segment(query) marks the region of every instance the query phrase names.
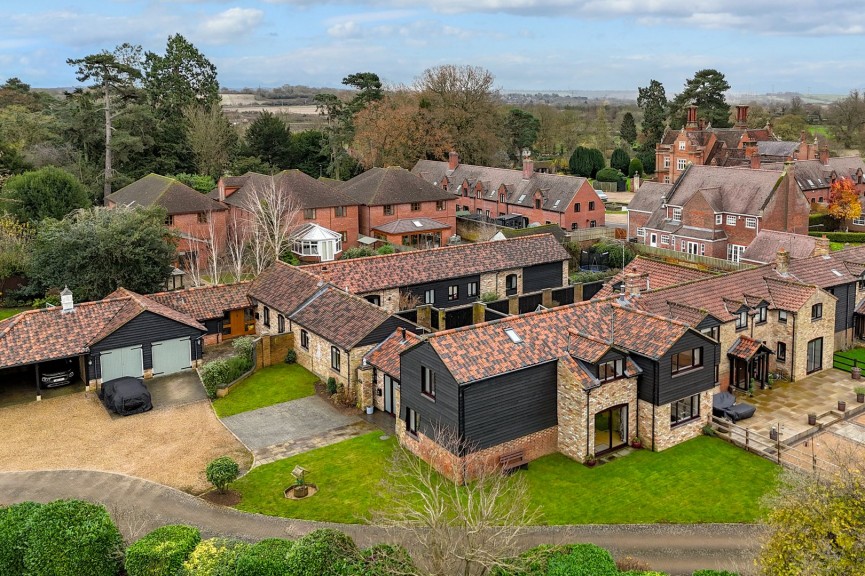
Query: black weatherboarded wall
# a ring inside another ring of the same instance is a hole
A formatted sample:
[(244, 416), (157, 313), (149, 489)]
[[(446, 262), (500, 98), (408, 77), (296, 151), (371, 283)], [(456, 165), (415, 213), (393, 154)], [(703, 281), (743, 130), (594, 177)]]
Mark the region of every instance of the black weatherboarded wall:
[(556, 362), (554, 361), (462, 386), (462, 410), (463, 434), (473, 449), (482, 449), (497, 445), (557, 425), (557, 396), (556, 391), (557, 377)]
[(836, 305), (835, 328), (835, 332), (839, 332), (853, 327), (853, 313), (855, 310), (855, 303), (856, 283), (850, 283), (833, 287), (830, 292), (838, 299)]
[[(657, 362), (635, 354), (631, 355), (644, 372), (638, 379), (638, 397), (659, 406), (714, 388), (715, 367), (718, 362), (718, 345), (710, 339), (689, 329)], [(702, 367), (678, 373), (677, 375), (672, 375), (672, 356), (679, 352), (688, 350), (702, 346), (703, 363)]]
[[(470, 276), (450, 279), (418, 285), (414, 285), (407, 288), (409, 292), (419, 298), (420, 304), (425, 303), (424, 297), (426, 291), (431, 289), (435, 291), (435, 300), (434, 305), (438, 308), (443, 308), (471, 303), (479, 299), (480, 293), (470, 297), (468, 294), (468, 284), (475, 281), (480, 291), (480, 275)], [(458, 298), (455, 300), (448, 300), (449, 290), (449, 286), (458, 285)], [(455, 262), (453, 267), (457, 268), (460, 264)]]
[(523, 269), (523, 293), (527, 293), (542, 290), (546, 288), (557, 288), (562, 286), (563, 272), (563, 261), (549, 263), (531, 266)]
[[(403, 353), (401, 357), (400, 421), (396, 425), (405, 427), (406, 409), (411, 408), (420, 415), (420, 427), (419, 432), (429, 437), (434, 437), (435, 427), (440, 426), (459, 431), (458, 385), (440, 358), (427, 341)], [(421, 365), (429, 368), (436, 373), (436, 396), (434, 401), (421, 393)]]

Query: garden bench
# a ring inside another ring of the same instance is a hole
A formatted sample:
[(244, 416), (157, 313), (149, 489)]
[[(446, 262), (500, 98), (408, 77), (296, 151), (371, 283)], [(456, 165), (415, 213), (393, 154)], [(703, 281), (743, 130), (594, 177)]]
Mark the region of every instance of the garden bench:
[(502, 472), (506, 474), (518, 469), (527, 467), (528, 461), (525, 459), (523, 450), (513, 452), (503, 455), (499, 458), (499, 462), (502, 467)]

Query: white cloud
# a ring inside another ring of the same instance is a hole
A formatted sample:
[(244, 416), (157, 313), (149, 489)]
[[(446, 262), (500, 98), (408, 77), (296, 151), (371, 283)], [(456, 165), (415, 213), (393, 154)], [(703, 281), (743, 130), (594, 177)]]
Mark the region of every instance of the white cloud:
[(205, 19), (200, 26), (200, 31), (209, 37), (210, 41), (214, 43), (226, 43), (234, 41), (238, 35), (248, 34), (261, 23), (265, 13), (259, 9), (233, 7)]
[(331, 25), (327, 30), (328, 35), (335, 38), (355, 38), (359, 37), (364, 33), (362, 28), (356, 21), (350, 20)]

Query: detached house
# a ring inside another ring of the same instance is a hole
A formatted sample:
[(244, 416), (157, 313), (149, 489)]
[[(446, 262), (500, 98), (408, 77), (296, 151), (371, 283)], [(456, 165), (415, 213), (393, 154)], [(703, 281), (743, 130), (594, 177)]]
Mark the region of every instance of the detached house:
[[(688, 167), (668, 191), (658, 186), (643, 186), (636, 192), (634, 200), (639, 211), (632, 218), (629, 212), (628, 235), (640, 243), (655, 247), (738, 262), (743, 252), (761, 230), (767, 229), (807, 235), (810, 206), (797, 183), (794, 165), (788, 162), (784, 171), (692, 165)], [(646, 209), (654, 202), (656, 207), (646, 219)]]
[(337, 190), (359, 203), (359, 229), (361, 234), (395, 244), (420, 248), (432, 248), (446, 245), (451, 235), (455, 233), (455, 202), (452, 196), (400, 167), (379, 168), (375, 167), (339, 185)]
[(483, 294), (493, 294), (500, 298), (568, 285), (569, 254), (550, 233), (519, 238), (450, 246), (432, 249), (353, 259), (303, 267), (309, 272), (392, 313), (412, 306), (411, 300), (418, 304), (430, 304), (439, 309), (477, 302)]
[[(860, 156), (834, 157), (829, 157), (828, 148), (821, 148), (818, 159), (801, 160), (796, 162), (796, 179), (811, 204), (829, 204), (830, 190), (832, 183), (841, 178), (850, 178), (860, 196), (865, 192), (865, 163)], [(853, 222), (856, 231), (865, 230), (865, 217)]]
[[(625, 447), (631, 438), (638, 435), (646, 446), (658, 451), (699, 434), (711, 415), (711, 394), (718, 357), (718, 342), (681, 322), (641, 311), (625, 300), (608, 299), (570, 305), (416, 338), (398, 333), (365, 357), (379, 376), (399, 379), (394, 395), (397, 434), (401, 443), (445, 474), (459, 479), (472, 474), (467, 461), (478, 458), (498, 464), (500, 458), (516, 453), (526, 462), (557, 450), (577, 460)], [(435, 433), (441, 428), (452, 430), (464, 439), (465, 452), (457, 454), (465, 464), (455, 469)]]
[(420, 160), (411, 171), (433, 185), (447, 191), (456, 202), (458, 212), (475, 214), (493, 219), (521, 215), (530, 223), (555, 224), (564, 229), (569, 230), (605, 226), (605, 207), (587, 179), (573, 176), (539, 173), (534, 171), (534, 162), (529, 158), (523, 159), (523, 170), (513, 170), (472, 165), (461, 164), (457, 152), (451, 152), (447, 162), (442, 161)]

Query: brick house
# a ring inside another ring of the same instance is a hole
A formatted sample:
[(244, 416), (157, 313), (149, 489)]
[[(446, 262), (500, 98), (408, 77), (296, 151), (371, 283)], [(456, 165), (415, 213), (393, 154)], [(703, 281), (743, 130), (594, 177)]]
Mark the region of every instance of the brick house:
[(725, 129), (713, 128), (704, 124), (697, 116), (697, 106), (689, 106), (686, 124), (678, 131), (667, 128), (660, 143), (656, 144), (656, 180), (660, 183), (674, 183), (689, 165), (707, 165), (724, 166), (729, 164), (738, 165), (741, 158), (750, 161), (750, 157), (756, 155), (759, 161), (758, 147), (760, 142), (776, 140), (769, 126), (762, 129), (747, 129), (748, 106), (736, 106), (737, 119), (733, 128)]
[(556, 224), (567, 230), (605, 226), (605, 207), (587, 179), (579, 177), (534, 172), (534, 163), (530, 158), (524, 159), (522, 170), (516, 170), (461, 164), (457, 152), (450, 152), (448, 161), (419, 160), (411, 172), (451, 194), (459, 207), (457, 212), (481, 215), (492, 219), (514, 215), (523, 215), (529, 223)]
[(830, 249), (829, 242), (826, 238), (819, 238), (802, 234), (796, 234), (764, 229), (759, 232), (740, 257), (740, 262), (755, 265), (774, 263), (779, 250), (784, 249), (792, 260), (804, 259), (812, 256), (828, 254)]
[(295, 169), (283, 171), (271, 176), (251, 172), (241, 176), (220, 178), (216, 189), (209, 193), (210, 198), (223, 203), (231, 209), (231, 221), (247, 222), (249, 217), (246, 208), (258, 192), (275, 186), (280, 193), (288, 196), (294, 210), (292, 220), (289, 225), (292, 229), (307, 224), (315, 224), (339, 234), (342, 238), (341, 246), (345, 248), (356, 247), (358, 242), (358, 202), (330, 186)]
[(379, 168), (375, 167), (337, 186), (337, 190), (359, 203), (359, 229), (361, 234), (395, 244), (420, 248), (432, 248), (446, 245), (451, 235), (455, 233), (455, 202), (452, 196), (400, 167)]
[[(368, 382), (370, 372), (398, 380), (393, 396), (397, 435), (401, 443), (445, 474), (458, 480), (471, 475), (470, 462), (477, 459), (497, 463), (500, 457), (519, 450), (526, 462), (557, 451), (577, 460), (622, 448), (636, 435), (652, 450), (661, 450), (699, 434), (711, 415), (711, 394), (718, 355), (718, 343), (683, 323), (637, 310), (625, 300), (608, 299), (575, 304), (420, 337), (397, 334), (366, 356)], [(451, 429), (463, 439), (467, 454), (448, 455), (448, 447), (437, 444), (436, 429)]]
[(653, 201), (658, 204), (642, 226), (638, 226), (646, 214), (642, 210), (629, 219), (628, 236), (649, 246), (738, 262), (742, 252), (755, 238), (759, 231), (766, 229), (807, 235), (810, 206), (797, 183), (794, 164), (787, 163), (784, 171), (694, 165), (687, 168), (667, 193), (656, 187), (642, 186), (635, 195), (634, 202), (644, 211)]
[(348, 388), (351, 395), (358, 392), (357, 372), (364, 354), (398, 328), (414, 331), (418, 327), (406, 320), (391, 315), (383, 309), (322, 280), (299, 267), (277, 262), (263, 272), (250, 285), (248, 293), (252, 305), (255, 309), (256, 333), (265, 335), (293, 334), (293, 348), (297, 354), (297, 362), (324, 380), (331, 377)]
[(104, 201), (106, 208), (113, 208), (119, 205), (159, 206), (166, 210), (167, 214), (166, 224), (180, 235), (178, 250), (179, 254), (197, 253), (199, 259), (206, 258), (207, 246), (210, 241), (212, 224), (212, 235), (218, 244), (224, 242), (227, 223), (228, 211), (226, 207), (175, 179), (155, 174), (150, 174), (105, 197)]
[[(850, 178), (861, 197), (865, 190), (865, 163), (860, 156), (829, 157), (827, 148), (821, 148), (819, 159), (801, 160), (796, 162), (796, 179), (811, 204), (828, 204), (830, 195), (830, 188), (833, 182), (840, 178)], [(853, 222), (856, 231), (865, 231), (865, 219), (861, 219), (860, 223)]]
[(305, 266), (304, 270), (353, 294), (360, 296), (392, 313), (412, 306), (410, 301), (442, 308), (464, 305), (479, 300), (482, 295), (491, 293), (500, 298), (568, 285), (569, 254), (550, 233), (506, 240), (482, 242), (346, 260), (324, 264)]

